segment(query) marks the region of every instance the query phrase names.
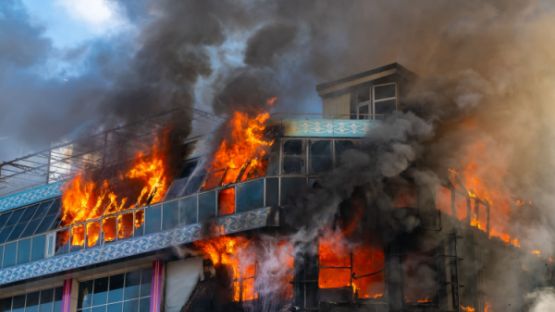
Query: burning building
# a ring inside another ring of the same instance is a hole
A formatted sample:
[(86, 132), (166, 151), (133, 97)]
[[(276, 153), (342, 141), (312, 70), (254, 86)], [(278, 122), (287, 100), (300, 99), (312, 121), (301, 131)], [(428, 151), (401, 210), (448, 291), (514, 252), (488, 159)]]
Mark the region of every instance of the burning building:
[[(285, 116), (270, 113), (278, 98), (270, 97), (260, 108), (234, 112), (222, 124), (214, 143), (209, 136), (177, 141), (167, 139), (168, 132), (161, 128), (146, 147), (137, 149), (125, 162), (110, 160), (98, 150), (74, 153), (58, 162), (66, 165), (48, 166), (47, 183), (0, 197), (0, 311), (408, 311), (512, 311), (523, 306), (523, 297), (488, 291), (492, 277), (510, 269), (520, 280), (521, 293), (551, 284), (552, 259), (538, 250), (523, 245), (507, 225), (513, 212), (533, 205), (523, 200), (516, 201), (482, 183), (471, 163), (446, 170), (443, 178), (431, 183), (425, 174), (408, 166), (397, 166), (391, 158), (409, 163), (417, 158), (387, 125), (393, 122), (406, 128), (407, 135), (426, 139), (430, 129), (411, 126), (412, 111), (420, 109), (403, 100), (417, 76), (396, 63), (316, 86), (323, 103), (322, 116)], [(31, 157), (2, 163), (1, 182), (16, 175), (3, 173), (17, 168), (26, 175)], [(383, 148), (384, 130), (391, 135), (389, 148)], [(66, 145), (46, 152), (50, 161)], [(77, 164), (95, 162), (95, 169)], [(512, 260), (499, 263), (499, 255)], [(176, 149), (179, 157), (170, 156)]]

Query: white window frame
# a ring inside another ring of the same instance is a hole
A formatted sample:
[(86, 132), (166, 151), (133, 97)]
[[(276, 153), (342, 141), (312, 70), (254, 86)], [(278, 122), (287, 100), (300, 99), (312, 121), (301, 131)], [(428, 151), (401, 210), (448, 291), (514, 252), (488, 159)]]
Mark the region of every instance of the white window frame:
[[(368, 90), (369, 94), (369, 100), (361, 102), (357, 102), (356, 105), (356, 118), (359, 119), (372, 119), (373, 111), (372, 105), (373, 93), (373, 87), (369, 86)], [(368, 111), (367, 115), (365, 115), (361, 116), (359, 111), (362, 106), (368, 106)], [(357, 95), (355, 91), (355, 94), (358, 98), (358, 93)]]
[[(386, 101), (395, 100), (395, 111), (399, 110), (398, 109), (398, 91), (397, 84), (396, 82), (392, 82), (390, 83), (386, 83), (374, 85), (373, 84), (371, 90), (372, 108), (371, 113), (372, 119), (376, 119), (375, 106), (376, 103), (384, 102)], [(387, 86), (390, 85), (394, 85), (395, 87), (395, 95), (392, 97), (377, 99), (375, 97), (376, 94), (375, 89), (377, 87)]]

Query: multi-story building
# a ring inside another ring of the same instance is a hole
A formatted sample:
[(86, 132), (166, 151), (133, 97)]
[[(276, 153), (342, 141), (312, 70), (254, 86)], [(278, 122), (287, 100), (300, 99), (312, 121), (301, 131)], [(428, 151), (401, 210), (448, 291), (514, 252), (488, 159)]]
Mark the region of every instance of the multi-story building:
[[(204, 252), (196, 251), (209, 236), (246, 237), (253, 240), (258, 236), (281, 236), (298, 230), (285, 221), (288, 206), (311, 188), (318, 187), (318, 180), (337, 167), (342, 153), (364, 141), (376, 122), (403, 108), (402, 97), (415, 75), (396, 63), (334, 81), (318, 85), (317, 89), (323, 100), (323, 113), (321, 118), (292, 116), (274, 119), (269, 123), (279, 128), (267, 158), (267, 167), (264, 174), (225, 182), (223, 177), (207, 171), (206, 143), (203, 139), (185, 143), (196, 146), (183, 163), (181, 172), (173, 181), (162, 201), (67, 225), (61, 222), (63, 181), (42, 184), (0, 197), (0, 311), (119, 311), (185, 311), (246, 309), (271, 311), (283, 307), (303, 311), (492, 311), (492, 304), (482, 290), (489, 259), (496, 253), (520, 255), (523, 251), (507, 242), (490, 237), (489, 204), (448, 181), (440, 190), (426, 190), (392, 180), (389, 184), (399, 200), (393, 203), (397, 213), (415, 220), (413, 229), (396, 233), (386, 240), (363, 240), (362, 245), (335, 245), (327, 237), (311, 251), (291, 253), (283, 265), (292, 269), (285, 293), (274, 298), (253, 281), (263, 272), (256, 269), (247, 275), (235, 274), (223, 287), (221, 280), (212, 281), (221, 272)], [(342, 204), (347, 210), (361, 203), (366, 206), (364, 189), (358, 189)], [(370, 216), (358, 215), (354, 218), (370, 219), (377, 224), (381, 222), (379, 212)], [(0, 181), (7, 184), (7, 168), (19, 163), (5, 163)], [(57, 169), (71, 174), (71, 160)], [(536, 272), (522, 272), (523, 280)], [(229, 293), (222, 291), (228, 286), (234, 289)], [(254, 267), (260, 261), (254, 254)], [(206, 233), (210, 225), (217, 230)], [(52, 181), (52, 170), (46, 175)], [(479, 219), (482, 225), (471, 224)]]

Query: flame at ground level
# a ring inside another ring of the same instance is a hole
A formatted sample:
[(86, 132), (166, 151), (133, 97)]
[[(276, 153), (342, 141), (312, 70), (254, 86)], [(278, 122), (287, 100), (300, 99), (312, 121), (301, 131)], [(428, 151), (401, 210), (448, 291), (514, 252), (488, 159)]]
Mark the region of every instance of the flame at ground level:
[[(135, 156), (130, 166), (117, 172), (111, 180), (104, 179), (97, 183), (95, 172), (81, 172), (63, 186), (62, 203), (62, 226), (74, 226), (71, 231), (71, 246), (83, 246), (86, 237), (88, 247), (94, 246), (98, 240), (102, 229), (104, 241), (111, 241), (117, 238), (127, 238), (133, 233), (133, 227), (140, 227), (145, 219), (142, 211), (104, 218), (100, 221), (90, 222), (85, 225), (80, 223), (107, 215), (161, 201), (165, 194), (169, 185), (169, 173), (167, 157), (167, 136), (165, 132), (161, 137), (157, 138), (148, 153), (138, 152)], [(59, 244), (63, 246), (69, 237), (70, 233), (62, 231), (59, 236)]]

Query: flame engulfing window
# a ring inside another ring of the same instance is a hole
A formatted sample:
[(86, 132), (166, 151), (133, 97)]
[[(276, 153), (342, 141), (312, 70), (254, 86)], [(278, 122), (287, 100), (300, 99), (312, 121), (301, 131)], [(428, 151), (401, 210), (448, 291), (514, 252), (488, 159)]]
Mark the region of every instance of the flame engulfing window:
[(358, 245), (350, 246), (344, 239), (343, 235), (337, 231), (328, 231), (320, 240), (318, 249), (319, 255), (319, 269), (318, 284), (320, 288), (332, 288), (351, 287), (355, 296), (362, 299), (374, 299), (383, 297), (384, 291), (384, 251), (377, 247), (368, 245)]

